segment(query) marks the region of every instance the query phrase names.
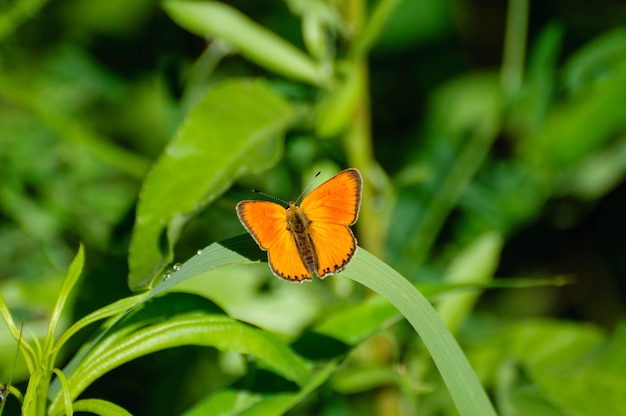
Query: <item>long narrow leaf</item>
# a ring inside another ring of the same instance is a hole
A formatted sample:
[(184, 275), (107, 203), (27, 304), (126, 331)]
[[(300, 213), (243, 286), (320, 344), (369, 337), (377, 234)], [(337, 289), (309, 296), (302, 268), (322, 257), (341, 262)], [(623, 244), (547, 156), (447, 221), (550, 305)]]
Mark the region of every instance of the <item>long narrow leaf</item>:
[[(403, 277), (387, 265), (360, 247), (353, 260), (340, 276), (350, 278), (364, 285), (382, 296), (395, 306), (412, 325), (425, 344), (440, 372), (461, 415), (495, 415), (494, 410), (477, 377), (459, 346), (426, 298)], [(219, 267), (260, 261), (264, 256), (250, 237), (246, 235), (213, 244), (184, 264), (162, 284), (164, 289), (178, 282)]]
[(350, 278), (360, 283), (384, 297), (396, 307), (412, 325), (428, 349), (441, 375), (458, 410), (461, 415), (478, 415), (482, 416), (495, 415), (495, 411), (470, 364), (456, 341), (425, 297), (407, 280), (390, 267), (361, 248), (348, 268), (341, 275)]
[[(68, 378), (70, 393), (73, 400), (92, 383), (104, 374), (123, 364), (150, 353), (183, 345), (194, 345), (211, 346), (223, 351), (232, 351), (254, 355), (279, 374), (300, 384), (304, 384), (309, 377), (304, 362), (284, 344), (272, 335), (227, 317), (211, 315), (203, 316), (192, 315), (190, 316), (179, 316), (138, 330), (112, 344), (104, 351), (100, 351), (96, 354), (90, 354)], [(58, 393), (52, 402), (51, 413), (57, 412), (61, 397)]]
[(197, 35), (222, 39), (235, 48), (245, 57), (270, 70), (285, 76), (316, 85), (322, 83), (323, 73), (318, 65), (305, 53), (271, 31), (256, 23), (234, 8), (223, 3), (211, 1), (198, 2), (178, 1), (166, 1), (164, 5), (165, 10), (178, 24)]
[(70, 265), (52, 313), (50, 319), (44, 347), (44, 351), (48, 353), (52, 350), (54, 341), (55, 334), (61, 315), (63, 309), (72, 289), (78, 280), (82, 271), (84, 263), (84, 250), (82, 245), (80, 245), (78, 252)]

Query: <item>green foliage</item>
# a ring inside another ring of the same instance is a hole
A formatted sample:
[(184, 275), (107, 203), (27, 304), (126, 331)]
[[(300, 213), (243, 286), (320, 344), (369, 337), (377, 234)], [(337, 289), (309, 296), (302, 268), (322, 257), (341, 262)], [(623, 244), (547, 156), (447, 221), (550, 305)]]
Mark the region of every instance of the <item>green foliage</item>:
[[(84, 413), (107, 415), (148, 414), (223, 415), (340, 414), (585, 415), (626, 413), (626, 336), (623, 276), (623, 182), (626, 171), (626, 32), (609, 24), (619, 2), (597, 6), (603, 26), (579, 26), (573, 15), (586, 15), (581, 4), (537, 22), (527, 2), (514, 0), (496, 17), (470, 2), (457, 10), (449, 1), (290, 0), (274, 3), (169, 0), (164, 2), (52, 2), (20, 0), (0, 6), (0, 258), (0, 376), (2, 413), (32, 415)], [(233, 206), (255, 187), (283, 199), (294, 199), (317, 170), (326, 178), (347, 165), (359, 168), (364, 178), (363, 200), (356, 232), (360, 247), (350, 265), (339, 275), (299, 286), (273, 278), (261, 251), (239, 223)], [(496, 71), (493, 58), (503, 53), (502, 67)], [(504, 52), (490, 44), (501, 38)], [(506, 18), (505, 31), (493, 31)]]
[[(282, 152), (281, 136), (292, 119), (293, 112), (287, 103), (260, 81), (239, 81), (223, 84), (208, 92), (205, 97), (187, 116), (184, 123), (146, 178), (140, 196), (130, 248), (129, 259), (130, 272), (129, 283), (132, 290), (146, 289), (151, 281), (173, 259), (172, 246), (179, 236), (182, 218), (201, 208), (224, 192), (234, 179), (244, 174), (268, 167), (277, 162)], [(159, 240), (165, 227), (169, 246), (163, 256), (159, 251)], [(201, 176), (207, 180), (197, 180)]]

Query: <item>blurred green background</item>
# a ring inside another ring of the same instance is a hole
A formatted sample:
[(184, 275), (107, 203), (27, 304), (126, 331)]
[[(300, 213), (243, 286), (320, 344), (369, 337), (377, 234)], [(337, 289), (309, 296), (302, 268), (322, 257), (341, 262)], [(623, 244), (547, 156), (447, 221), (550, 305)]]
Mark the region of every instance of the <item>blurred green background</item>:
[[(295, 198), (319, 169), (327, 178), (348, 165), (361, 169), (365, 182), (363, 209), (355, 231), (361, 245), (417, 284), (459, 283), (489, 288), (478, 298), (433, 298), (486, 386), (500, 414), (607, 414), (626, 413), (626, 336), (623, 325), (626, 305), (626, 184), (626, 5), (623, 1), (417, 0), (370, 2), (351, 0), (232, 1), (227, 4), (308, 54), (326, 73), (315, 82), (274, 67), (272, 50), (250, 43), (258, 58), (230, 39), (202, 38), (155, 1), (16, 0), (0, 2), (0, 291), (17, 319), (27, 322), (26, 338), (42, 335), (66, 270), (81, 241), (87, 249), (86, 271), (64, 322), (65, 327), (91, 311), (130, 294), (128, 256), (139, 192), (147, 173), (204, 93), (227, 81), (260, 77), (291, 105), (298, 116), (285, 130), (284, 149), (263, 166), (247, 168), (228, 177), (227, 187), (188, 212), (174, 251), (174, 261), (183, 262), (210, 243), (244, 233), (233, 207), (255, 187), (284, 199)], [(291, 411), (295, 414), (456, 414), (434, 369), (424, 367), (419, 342), (402, 321), (356, 345), (332, 383)], [(325, 316), (360, 304), (369, 294), (338, 277), (292, 287), (270, 275), (266, 264), (226, 270), (207, 283), (196, 280), (179, 289), (204, 294), (233, 316), (293, 340)], [(183, 347), (147, 356), (112, 372), (89, 389), (88, 396), (109, 399), (136, 414), (179, 414), (209, 392), (230, 384), (246, 373), (237, 357), (198, 347)], [(16, 345), (3, 326), (0, 331), (0, 379), (9, 379)], [(24, 389), (27, 373), (19, 364), (14, 380)], [(191, 171), (197, 185), (211, 179)], [(473, 280), (472, 270), (483, 267), (485, 273)], [(597, 399), (582, 400), (593, 391)]]

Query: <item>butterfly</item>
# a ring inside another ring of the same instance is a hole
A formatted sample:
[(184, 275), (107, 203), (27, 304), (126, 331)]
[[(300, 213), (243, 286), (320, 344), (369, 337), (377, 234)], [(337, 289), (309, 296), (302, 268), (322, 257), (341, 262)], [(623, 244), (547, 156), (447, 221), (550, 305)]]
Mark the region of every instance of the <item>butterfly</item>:
[(274, 202), (253, 200), (241, 201), (235, 208), (242, 224), (252, 236), (262, 250), (267, 251), (270, 268), (277, 277), (294, 282), (311, 281), (314, 274), (323, 279), (328, 275), (338, 273), (350, 262), (357, 249), (357, 241), (348, 226), (355, 224), (357, 220), (361, 201), (362, 177), (357, 169), (351, 168), (342, 171), (315, 189), (303, 199), (299, 207), (295, 202), (288, 202), (286, 208)]

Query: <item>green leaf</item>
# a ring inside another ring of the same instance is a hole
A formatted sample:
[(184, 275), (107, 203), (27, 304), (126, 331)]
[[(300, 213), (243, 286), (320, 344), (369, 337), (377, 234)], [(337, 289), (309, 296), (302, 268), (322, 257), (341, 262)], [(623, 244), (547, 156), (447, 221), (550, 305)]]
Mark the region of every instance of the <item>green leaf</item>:
[(398, 0), (383, 0), (378, 2), (377, 2), (370, 17), (367, 21), (366, 25), (356, 42), (356, 44), (351, 52), (352, 57), (361, 58), (366, 55), (378, 39), (381, 33), (385, 27), (394, 11), (402, 1)]
[(349, 345), (354, 345), (361, 341), (368, 336), (382, 328), (397, 322), (401, 316), (399, 312), (384, 298), (380, 296), (371, 296), (353, 307), (338, 311), (313, 328), (314, 332), (332, 337)]
[(332, 383), (333, 390), (345, 394), (365, 393), (386, 386), (394, 386), (399, 384), (399, 379), (398, 370), (392, 366), (390, 366), (386, 363), (353, 368), (344, 367), (333, 376)]
[(66, 415), (69, 416), (73, 415), (73, 410), (72, 401), (70, 397), (70, 390), (67, 379), (61, 370), (55, 368), (53, 371), (58, 378), (61, 384), (62, 388), (61, 394), (63, 401), (63, 409)]
[(297, 393), (273, 393), (255, 394), (245, 391), (235, 391), (231, 390), (221, 391), (212, 395), (184, 413), (184, 416), (209, 415), (230, 415), (261, 416), (282, 415), (306, 398), (312, 392), (325, 382), (335, 370), (337, 366), (337, 362), (331, 361), (312, 375), (304, 386)]
[[(451, 283), (470, 283), (479, 284), (486, 283), (491, 280), (498, 264), (503, 243), (502, 236), (494, 231), (482, 235), (477, 238), (454, 258), (445, 275), (445, 281)], [(436, 308), (441, 318), (452, 333), (457, 333), (459, 327), (472, 310), (480, 293), (456, 293), (447, 295), (438, 303)]]
[(609, 74), (616, 66), (622, 64), (626, 55), (626, 31), (623, 27), (603, 34), (588, 43), (570, 57), (565, 64), (563, 70), (563, 74), (564, 82), (568, 89), (576, 91), (592, 82)]
[(65, 304), (69, 297), (72, 289), (80, 277), (84, 264), (84, 250), (82, 245), (80, 245), (78, 252), (70, 265), (65, 278), (54, 308), (50, 318), (49, 324), (44, 345), (44, 350), (46, 355), (50, 354), (52, 350), (57, 327)]
[(607, 342), (590, 349), (577, 348), (578, 354), (574, 355), (568, 352), (575, 346), (582, 345), (573, 338), (566, 339), (563, 333), (552, 332), (549, 336), (543, 338), (542, 342), (550, 344), (556, 344), (559, 348), (552, 349), (552, 353), (531, 365), (532, 376), (539, 386), (569, 414), (575, 415), (606, 414), (626, 414), (626, 357), (624, 350), (626, 343), (626, 324), (621, 324), (611, 339)]
[[(585, 370), (593, 360), (594, 352), (603, 350), (604, 335), (594, 326), (547, 320), (526, 320), (504, 328), (494, 336), (482, 338), (470, 351), (470, 355), (476, 368), (480, 369), (482, 379), (489, 385), (494, 380), (497, 401), (501, 410), (511, 409), (518, 405), (527, 405), (531, 402), (538, 406), (541, 399), (554, 405), (561, 400), (563, 404), (578, 394), (581, 401), (590, 400), (586, 389), (590, 380), (585, 380)], [(528, 392), (529, 378), (540, 391), (530, 397)], [(572, 390), (577, 388), (581, 388), (575, 394)], [(616, 367), (618, 372), (621, 364)], [(521, 392), (523, 401), (519, 396)]]
[(238, 414), (263, 398), (260, 394), (256, 394), (246, 391), (226, 390), (222, 390), (210, 396), (196, 404), (190, 409), (185, 412), (182, 416), (203, 416), (209, 414), (215, 416), (230, 416)]
[(575, 96), (550, 111), (542, 130), (527, 143), (528, 151), (537, 161), (545, 161), (555, 165), (555, 172), (562, 168), (572, 166), (608, 140), (623, 126), (623, 115), (626, 110), (626, 60), (603, 79), (576, 92)]
[(571, 167), (594, 151), (601, 145), (612, 138), (616, 131), (620, 131), (623, 124), (623, 114), (626, 109), (626, 30), (619, 29), (607, 33), (590, 42), (574, 54), (564, 65), (563, 78), (570, 96), (564, 101), (553, 106), (547, 117), (541, 130), (523, 144), (523, 150), (536, 160), (556, 165), (554, 169), (557, 173), (564, 167)]
[[(399, 311), (384, 298), (380, 296), (371, 296), (354, 306), (337, 311), (329, 316), (313, 328), (314, 332), (332, 337), (349, 345), (355, 345), (374, 333), (393, 324), (402, 317)], [(495, 279), (485, 282), (448, 282), (415, 284), (416, 289), (429, 299), (439, 296), (457, 296), (457, 292), (462, 296), (495, 288), (522, 288), (546, 286), (562, 286), (573, 282), (567, 276), (545, 277)]]
[(453, 164), (446, 162), (433, 168), (442, 176), (437, 179), (437, 191), (432, 196), (416, 227), (407, 238), (403, 250), (399, 250), (397, 255), (403, 253), (398, 264), (405, 268), (413, 270), (424, 261), (435, 239), (449, 214), (457, 205), (472, 179), (487, 156), (493, 142), (497, 137), (504, 108), (502, 93), (499, 82), (492, 74), (481, 74), (455, 80), (442, 87), (436, 96), (434, 101), (430, 128), (437, 131), (436, 138), (441, 143), (448, 141), (448, 146), (460, 146)]
[[(196, 312), (178, 315), (162, 320), (148, 317), (149, 325), (139, 327), (141, 321), (122, 330), (122, 336), (118, 337), (113, 334), (113, 341), (103, 340), (106, 348), (95, 347), (68, 378), (72, 400), (76, 398), (92, 383), (106, 373), (123, 364), (156, 351), (184, 345), (210, 346), (223, 351), (231, 351), (254, 355), (276, 373), (301, 385), (307, 383), (308, 373), (304, 361), (273, 335), (222, 315), (207, 314), (202, 315)], [(58, 410), (60, 397), (58, 393), (53, 400), (51, 408), (53, 412)], [(163, 303), (169, 300), (161, 297)], [(149, 321), (156, 320), (155, 324)]]
[[(15, 341), (19, 341), (19, 346), (23, 358), (30, 374), (35, 371), (37, 358), (37, 354), (34, 348), (22, 338), (23, 323), (21, 328), (15, 325), (13, 317), (10, 312), (2, 294), (0, 292), (0, 315), (4, 321), (8, 329)], [(13, 357), (15, 356), (12, 352), (8, 355), (0, 356), (0, 358)], [(8, 351), (3, 343), (3, 353)]]
[[(153, 278), (172, 258), (172, 247), (186, 216), (200, 209), (226, 190), (235, 179), (247, 173), (268, 168), (277, 161), (282, 151), (282, 135), (293, 118), (292, 107), (263, 82), (247, 80), (227, 82), (209, 91), (204, 98), (190, 113), (145, 180), (140, 196), (130, 249), (129, 260), (130, 270), (129, 285), (132, 290), (146, 289)], [(164, 254), (159, 249), (160, 237), (166, 226), (169, 246)]]
[(317, 85), (323, 83), (323, 73), (317, 64), (303, 52), (282, 38), (251, 20), (234, 8), (218, 2), (209, 1), (199, 2), (177, 1), (166, 1), (163, 7), (174, 21), (191, 32), (204, 37), (214, 37), (225, 41), (248, 59), (265, 68), (287, 77)]
[(626, 141), (623, 136), (615, 142), (589, 155), (571, 169), (562, 172), (558, 175), (556, 187), (555, 191), (559, 194), (566, 194), (570, 193), (582, 199), (591, 200), (598, 199), (622, 183), (623, 179), (626, 175)]
[(73, 406), (74, 412), (80, 412), (91, 413), (99, 415), (110, 416), (131, 416), (131, 413), (130, 413), (116, 404), (103, 400), (97, 399), (86, 399), (75, 402)]
[(494, 410), (476, 375), (458, 344), (428, 301), (411, 283), (386, 264), (364, 250), (360, 247), (354, 259), (341, 275), (352, 279), (362, 284), (385, 298), (399, 310), (415, 329), (431, 355), (445, 383), (460, 415), (495, 415)]
[(364, 75), (360, 69), (355, 65), (346, 65), (343, 69), (344, 75), (341, 82), (319, 105), (316, 123), (316, 133), (319, 137), (326, 138), (336, 136), (342, 133), (347, 126), (352, 123), (356, 108), (360, 103), (359, 99), (363, 96), (364, 92), (362, 90), (365, 84)]
[[(403, 277), (387, 265), (360, 247), (353, 260), (340, 275), (355, 280), (381, 295), (396, 307), (413, 326), (428, 349), (446, 384), (459, 412), (463, 415), (493, 415), (494, 411), (478, 379), (456, 341), (425, 297)], [(245, 235), (213, 244), (184, 264), (160, 285), (155, 289), (171, 287), (177, 281), (189, 278), (221, 266), (256, 262), (266, 258), (249, 235)]]
[(54, 351), (55, 355), (70, 338), (82, 329), (93, 323), (125, 312), (130, 310), (138, 305), (146, 298), (146, 294), (141, 294), (121, 299), (113, 303), (95, 311), (84, 317), (75, 323), (61, 335), (55, 344)]

